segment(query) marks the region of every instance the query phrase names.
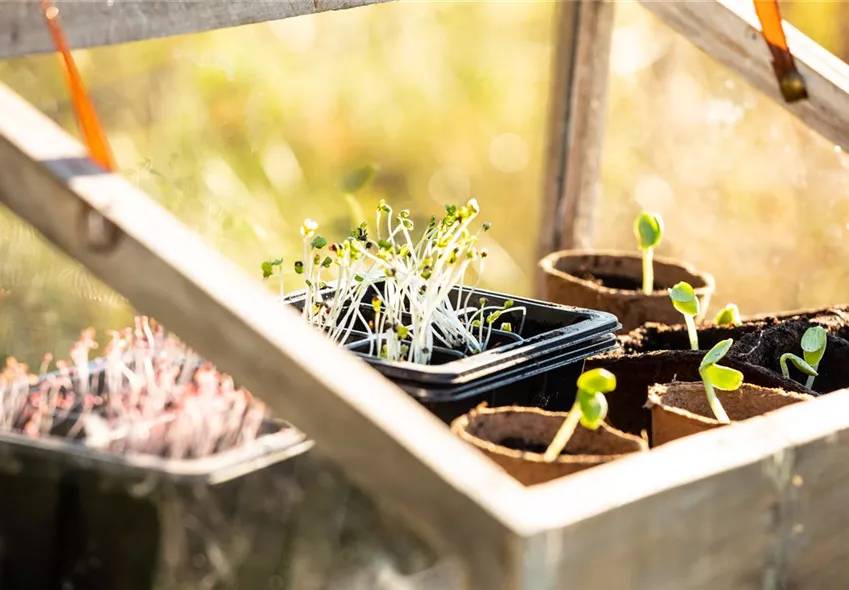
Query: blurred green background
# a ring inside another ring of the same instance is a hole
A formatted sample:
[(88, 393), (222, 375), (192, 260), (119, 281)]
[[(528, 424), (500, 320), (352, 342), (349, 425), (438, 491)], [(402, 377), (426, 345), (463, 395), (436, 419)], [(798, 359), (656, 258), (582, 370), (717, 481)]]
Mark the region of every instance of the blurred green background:
[[(365, 162), (381, 165), (376, 183), (357, 198), (369, 217), (379, 197), (424, 216), (475, 195), (492, 227), (486, 242), (491, 256), (482, 285), (519, 294), (533, 293), (556, 5), (552, 2), (399, 2), (220, 31), (75, 52), (124, 173), (219, 249), (259, 278), (259, 263), (270, 256), (297, 257), (300, 223), (306, 216), (317, 220), (327, 238), (342, 237), (352, 222), (352, 211), (339, 190), (344, 174)], [(603, 157), (603, 196), (596, 213), (595, 247), (634, 249), (631, 221), (641, 206), (662, 212), (669, 228), (659, 254), (686, 259), (717, 276), (716, 307), (734, 299), (745, 314), (849, 301), (849, 159), (633, 3), (618, 1)], [(125, 325), (133, 314), (124, 301), (74, 263), (53, 252), (33, 231), (4, 210), (0, 216), (0, 355), (12, 354), (32, 364), (48, 351), (63, 356), (80, 330), (91, 325), (99, 330)], [(77, 130), (54, 55), (0, 61), (0, 79), (74, 134)], [(785, 17), (832, 51), (846, 58), (849, 4), (833, 2), (784, 2)]]

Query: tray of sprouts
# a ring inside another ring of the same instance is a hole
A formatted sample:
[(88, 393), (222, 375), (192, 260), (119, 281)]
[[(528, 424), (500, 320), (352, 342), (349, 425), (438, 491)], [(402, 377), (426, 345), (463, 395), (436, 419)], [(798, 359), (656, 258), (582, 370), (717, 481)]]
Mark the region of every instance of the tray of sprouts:
[[(303, 454), (313, 444), (299, 430), (268, 415), (263, 404), (146, 318), (137, 318), (135, 327), (113, 334), (101, 357), (89, 359), (97, 345), (92, 331), (86, 330), (72, 348), (69, 363), (45, 358), (37, 376), (11, 358), (0, 376), (0, 532), (0, 587), (43, 588), (153, 588), (153, 577), (172, 578), (188, 564), (192, 581), (213, 573), (215, 564), (208, 558), (208, 538), (217, 526), (225, 537), (238, 538), (245, 503), (262, 504), (285, 461)], [(278, 551), (259, 567), (277, 568)], [(191, 566), (193, 554), (205, 562), (196, 568)], [(182, 530), (193, 522), (197, 530)]]
[(417, 231), (408, 209), (396, 212), (383, 200), (376, 206), (374, 231), (364, 221), (340, 241), (332, 242), (318, 233), (318, 223), (307, 219), (300, 228), (304, 253), (291, 266), (302, 284), (295, 292), (285, 293), (282, 257), (262, 263), (262, 277), (279, 281), (281, 302), (298, 308), (304, 319), (418, 398), (445, 401), (464, 392), (476, 391), (485, 383), (492, 387), (503, 376), (582, 362), (584, 358), (616, 347), (612, 334), (620, 327), (616, 317), (609, 313), (549, 303), (479, 288), (486, 267), (488, 251), (479, 243), (483, 234), (491, 229), (490, 223), (479, 223), (480, 208), (475, 198), (462, 205), (447, 205), (441, 218), (432, 215), (421, 231)]

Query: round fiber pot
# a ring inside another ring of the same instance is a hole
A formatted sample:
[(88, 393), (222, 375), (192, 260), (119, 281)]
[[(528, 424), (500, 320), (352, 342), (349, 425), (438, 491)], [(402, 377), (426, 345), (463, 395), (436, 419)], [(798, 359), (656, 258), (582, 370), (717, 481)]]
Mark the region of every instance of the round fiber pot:
[[(665, 384), (657, 384), (652, 386), (649, 391), (647, 404), (651, 411), (653, 446), (658, 446), (677, 439), (723, 426), (714, 417), (709, 405), (703, 384), (699, 382), (677, 382)], [(717, 391), (718, 397), (730, 420), (736, 422), (758, 416), (794, 403), (812, 399), (812, 396), (784, 391), (780, 389), (766, 388), (744, 383), (737, 391)]]
[(617, 316), (625, 331), (630, 331), (649, 321), (673, 324), (681, 321), (682, 317), (672, 304), (666, 290), (682, 280), (692, 285), (700, 302), (702, 314), (706, 311), (715, 286), (713, 277), (709, 274), (698, 271), (690, 265), (663, 258), (654, 258), (655, 291), (649, 295), (642, 293), (642, 256), (638, 253), (614, 252), (592, 252), (567, 250), (552, 253), (541, 260), (540, 265), (544, 273), (544, 296), (551, 302), (605, 311)]
[[(818, 320), (811, 321), (802, 319), (784, 322), (749, 335), (735, 342), (728, 354), (752, 364), (758, 365), (780, 374), (780, 357), (785, 353), (790, 352), (802, 357), (801, 339), (806, 330), (820, 324), (829, 331), (825, 353), (817, 369), (819, 374), (814, 380), (812, 389), (819, 393), (826, 393), (849, 387), (849, 342), (832, 331), (849, 336), (844, 325), (824, 325)], [(790, 377), (804, 384), (807, 377), (790, 364)]]
[(496, 408), (480, 407), (455, 419), (451, 426), (452, 432), (486, 454), (513, 477), (527, 486), (542, 483), (620, 458), (628, 454), (648, 450), (647, 442), (638, 437), (623, 433), (603, 423), (597, 430), (589, 430), (579, 425), (568, 442), (564, 451), (555, 461), (548, 463), (543, 460), (543, 454), (568, 415), (564, 412), (551, 412), (535, 408), (509, 406)]
[[(618, 377), (616, 389), (607, 395), (609, 410), (606, 420), (612, 427), (638, 436), (646, 431), (651, 445), (651, 413), (646, 406), (649, 388), (654, 384), (680, 381), (693, 382), (700, 380), (698, 368), (705, 353), (700, 351), (683, 350), (679, 351), (658, 351), (646, 353), (621, 355), (608, 354), (591, 357), (585, 361), (584, 371), (601, 368), (608, 370)], [(757, 386), (807, 394), (814, 393), (797, 381), (785, 378), (765, 368), (744, 362), (729, 355), (721, 361), (723, 365), (741, 371), (744, 376), (744, 383)], [(573, 400), (566, 399), (562, 402), (571, 404)]]

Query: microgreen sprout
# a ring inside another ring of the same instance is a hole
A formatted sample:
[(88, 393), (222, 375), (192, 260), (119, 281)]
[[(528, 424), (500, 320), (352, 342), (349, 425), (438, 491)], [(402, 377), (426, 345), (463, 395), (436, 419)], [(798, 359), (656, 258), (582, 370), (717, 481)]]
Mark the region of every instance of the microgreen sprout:
[(732, 326), (741, 324), (742, 322), (741, 316), (737, 305), (733, 303), (729, 303), (719, 311), (714, 320), (714, 323), (720, 326)]
[(643, 282), (642, 289), (645, 294), (652, 294), (654, 286), (653, 259), (654, 248), (660, 244), (663, 236), (663, 220), (659, 214), (642, 211), (636, 219), (634, 225), (634, 231), (638, 241), (638, 245), (643, 254)]
[(794, 366), (805, 374), (811, 377), (816, 377), (818, 374), (816, 369), (809, 364), (803, 359), (792, 353), (783, 353), (779, 359), (779, 363), (782, 374), (785, 378), (790, 378), (789, 368), (787, 362), (790, 361)]
[[(388, 359), (428, 364), (435, 346), (446, 346), (472, 355), (486, 350), (495, 329), (514, 330), (514, 324), (509, 320), (519, 317), (518, 332), (522, 330), (526, 308), (508, 300), (498, 305), (482, 301), (480, 306), (469, 305), (477, 283), (467, 289), (463, 283), (468, 268), (476, 268), (478, 282), (484, 270), (487, 252), (478, 246), (479, 235), (490, 227), (486, 222), (475, 231), (472, 226), (481, 210), (477, 201), (471, 198), (465, 205), (446, 205), (443, 219), (431, 218), (420, 237), (414, 238), (414, 224), (407, 209), (396, 212), (383, 199), (377, 204), (375, 232), (371, 233), (366, 222), (360, 223), (343, 242), (331, 244), (316, 233), (319, 225), (307, 219), (302, 226), (303, 259), (295, 262), (295, 272), (302, 276), (307, 289), (302, 313), (305, 318), (337, 341), (345, 342), (353, 329), (365, 330), (372, 336), (369, 353)], [(327, 290), (324, 279), (327, 272), (334, 273), (333, 290)], [(372, 307), (363, 315), (361, 303), (368, 294)]]
[(594, 369), (582, 374), (577, 381), (578, 390), (575, 401), (568, 414), (543, 456), (544, 462), (552, 462), (561, 454), (579, 423), (589, 430), (597, 430), (607, 416), (608, 404), (604, 394), (614, 391), (616, 384), (616, 376), (604, 369)]
[[(827, 331), (821, 326), (813, 326), (804, 333), (801, 340), (801, 345), (803, 352), (804, 359), (816, 372), (827, 348)], [(812, 388), (817, 373), (812, 374), (808, 373), (808, 378), (805, 385), (808, 389)]]
[(684, 317), (688, 332), (691, 348), (693, 350), (698, 350), (698, 334), (696, 330), (694, 319), (700, 312), (700, 304), (692, 286), (685, 282), (679, 282), (672, 288), (667, 290), (674, 306)]
[(284, 298), (284, 284), (282, 270), (283, 258), (277, 258), (270, 260), (264, 261), (261, 265), (263, 279), (269, 279), (274, 273), (276, 267), (279, 279), (279, 289), (280, 297)]
[(743, 374), (737, 370), (716, 364), (726, 356), (733, 343), (733, 339), (728, 338), (718, 343), (703, 357), (699, 367), (699, 373), (703, 382), (710, 407), (718, 422), (725, 424), (731, 423), (716, 394), (716, 390), (733, 391), (739, 388), (743, 381)]

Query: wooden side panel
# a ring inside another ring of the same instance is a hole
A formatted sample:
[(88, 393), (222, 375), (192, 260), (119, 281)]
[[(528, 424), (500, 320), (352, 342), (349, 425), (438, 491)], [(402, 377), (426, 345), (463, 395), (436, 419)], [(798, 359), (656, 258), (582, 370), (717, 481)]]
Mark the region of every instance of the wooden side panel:
[(556, 33), (557, 45), (554, 60), (548, 134), (548, 157), (540, 234), (539, 257), (543, 256), (558, 248), (589, 247), (591, 242), (592, 214), (600, 188), (599, 174), (610, 48), (615, 3), (595, 1), (560, 2)]
[(643, 6), (716, 60), (741, 75), (746, 81), (772, 98), (825, 138), (844, 148), (849, 147), (849, 65), (834, 56), (785, 21), (784, 26), (789, 46), (800, 72), (806, 80), (809, 98), (788, 105), (781, 96), (771, 64), (771, 55), (760, 33), (760, 27), (751, 1), (728, 0), (661, 2), (650, 0), (641, 0)]
[[(86, 157), (82, 146), (5, 87), (0, 87), (0, 201), (127, 298), (141, 312), (153, 316), (267, 402), (275, 413), (288, 419), (316, 441), (316, 451), (333, 459), (356, 483), (404, 513), (428, 537), (457, 553), (469, 569), (475, 590), (512, 590), (516, 583), (518, 538), (500, 508), (521, 504), (522, 487), (449, 432), (445, 425), (357, 358), (337, 347), (292, 311), (281, 307), (263, 285), (225, 259), (148, 197), (119, 176), (101, 173)], [(116, 232), (100, 231), (104, 218)]]
[[(58, 0), (55, 5), (60, 9), (63, 25), (72, 48), (79, 48), (117, 44), (134, 41), (197, 32), (280, 19), (389, 1), (386, 0), (96, 0)], [(0, 3), (0, 58), (37, 53), (50, 52), (54, 50), (36, 0), (8, 0)]]
[[(563, 529), (538, 535), (536, 552), (542, 539), (547, 550), (548, 578), (539, 582), (543, 588), (592, 588), (646, 590), (770, 589), (845, 588), (849, 583), (849, 512), (846, 508), (849, 486), (849, 390), (844, 390), (730, 427), (676, 441), (645, 454), (597, 468), (529, 490), (533, 505), (549, 511), (536, 514), (539, 521)], [(544, 561), (533, 554), (534, 539), (526, 541), (526, 560)], [(554, 514), (550, 504), (557, 499), (568, 498)]]

